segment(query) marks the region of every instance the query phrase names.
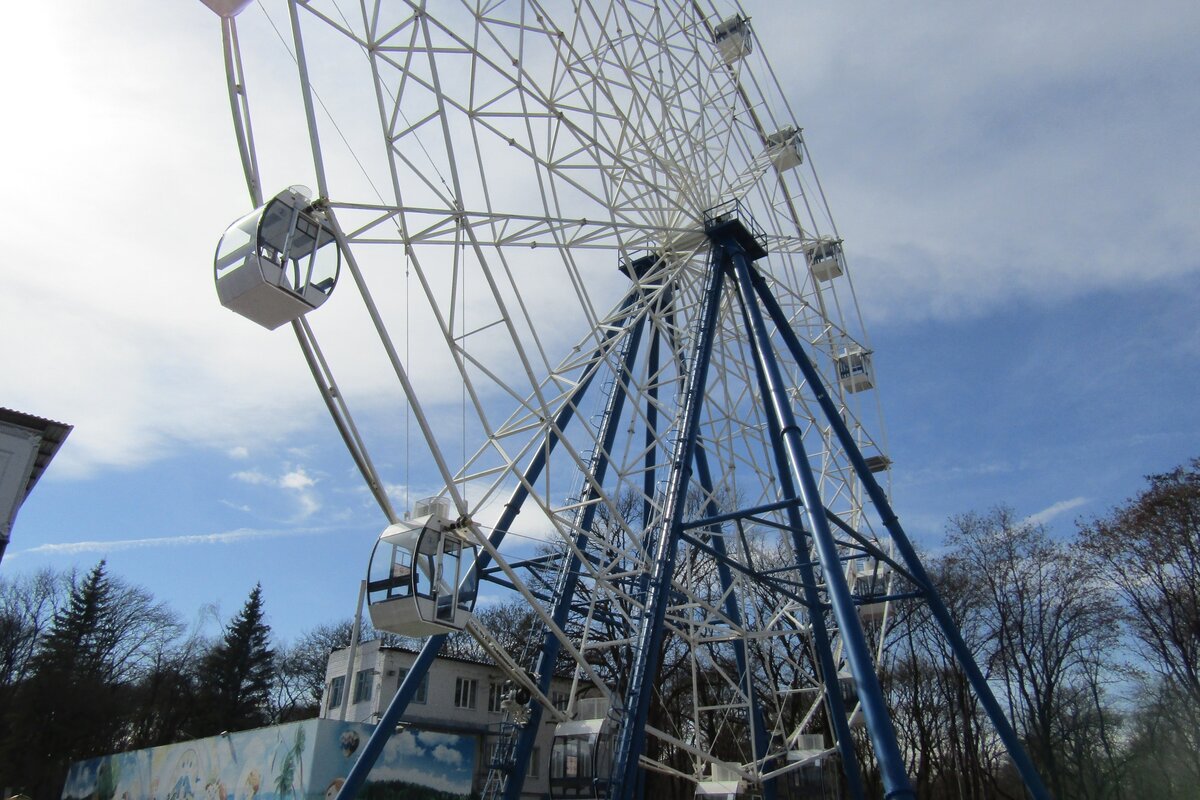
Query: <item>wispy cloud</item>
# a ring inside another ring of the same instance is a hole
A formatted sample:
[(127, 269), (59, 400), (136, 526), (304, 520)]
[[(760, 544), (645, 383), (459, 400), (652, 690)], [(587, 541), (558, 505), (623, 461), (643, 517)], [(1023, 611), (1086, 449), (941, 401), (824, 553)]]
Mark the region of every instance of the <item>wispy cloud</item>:
[(280, 478), (279, 485), (282, 488), (296, 490), (304, 490), (313, 487), (316, 482), (307, 474), (303, 468), (297, 468), (287, 473)]
[(252, 529), (244, 528), (215, 533), (116, 540), (88, 540), (73, 542), (44, 544), (11, 554), (11, 557), (36, 554), (47, 555), (73, 555), (89, 553), (108, 553), (125, 550), (149, 548), (223, 544), (233, 544), (250, 540), (302, 536), (318, 534), (329, 530), (322, 527), (293, 529)]
[(232, 473), (230, 478), (254, 486), (268, 486), (283, 490), (296, 500), (297, 506), (297, 519), (306, 519), (321, 509), (321, 502), (315, 490), (318, 481), (302, 467), (288, 467), (280, 477), (275, 478), (257, 469), (243, 470)]
[(1044, 524), (1064, 513), (1079, 507), (1087, 503), (1089, 498), (1081, 497), (1077, 497), (1057, 502), (1046, 508), (1027, 517), (1024, 522), (1030, 524)]
[(244, 470), (233, 473), (230, 477), (235, 480), (252, 485), (257, 485), (272, 484), (273, 480), (260, 471), (254, 470)]

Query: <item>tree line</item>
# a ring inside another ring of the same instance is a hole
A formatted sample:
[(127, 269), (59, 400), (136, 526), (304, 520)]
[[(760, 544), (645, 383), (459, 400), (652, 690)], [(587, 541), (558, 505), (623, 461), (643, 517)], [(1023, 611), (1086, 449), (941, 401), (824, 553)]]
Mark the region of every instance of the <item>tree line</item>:
[[(1200, 785), (1200, 462), (1200, 458), (1167, 473), (1148, 477), (1148, 488), (1102, 517), (1079, 522), (1074, 535), (1053, 538), (1042, 524), (1020, 519), (1007, 507), (958, 516), (948, 521), (945, 549), (925, 562), (958, 625), (1053, 796), (1061, 800), (1122, 800), (1126, 798), (1194, 798)], [(897, 602), (879, 671), (919, 798), (1024, 798), (1019, 782), (926, 607), (917, 602)], [(870, 747), (864, 736), (858, 745), (865, 754)]]
[(0, 787), (38, 797), (59, 797), (68, 766), (74, 760), (260, 726), (279, 716), (276, 687), (278, 658), (270, 643), (270, 629), (265, 620), (261, 586), (254, 586), (241, 610), (227, 623), (221, 636), (211, 639), (186, 629), (177, 613), (143, 589), (109, 573), (104, 560), (84, 574), (46, 570), (9, 580), (0, 578)]
[[(1200, 458), (1163, 475), (1149, 476), (1147, 488), (1103, 517), (1081, 522), (1073, 535), (1062, 538), (1002, 507), (950, 519), (943, 548), (926, 558), (926, 566), (1054, 796), (1060, 800), (1193, 797), (1200, 782)], [(144, 590), (110, 573), (102, 560), (85, 574), (47, 571), (0, 581), (0, 789), (57, 798), (70, 761), (318, 715), (329, 651), (350, 643), (350, 620), (317, 625), (288, 646), (272, 642), (261, 586), (252, 587), (244, 604), (215, 638), (185, 626), (176, 612)], [(1018, 779), (926, 608), (915, 601), (892, 602), (887, 634), (877, 667), (912, 779), (920, 798), (1022, 798)], [(504, 642), (528, 639), (533, 622), (528, 607), (519, 602), (483, 608), (484, 624)], [(454, 635), (443, 653), (485, 661), (486, 655), (468, 636)], [(670, 658), (665, 658), (660, 703), (671, 703)], [(866, 735), (859, 729), (860, 764), (873, 764)], [(416, 646), (418, 642), (385, 635), (388, 644)], [(881, 794), (878, 775), (867, 774), (868, 787)], [(364, 625), (361, 640), (378, 635)]]

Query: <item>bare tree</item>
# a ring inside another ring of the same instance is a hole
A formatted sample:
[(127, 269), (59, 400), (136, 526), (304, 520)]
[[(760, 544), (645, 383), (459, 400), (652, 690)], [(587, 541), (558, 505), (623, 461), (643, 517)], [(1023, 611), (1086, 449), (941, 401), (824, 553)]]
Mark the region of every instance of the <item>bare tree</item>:
[(46, 568), (30, 575), (22, 575), (10, 580), (0, 576), (0, 692), (23, 681), (28, 675), (30, 664), (40, 639), (49, 629), (57, 610), (69, 592), (70, 576)]
[(1106, 663), (1119, 644), (1115, 603), (1093, 570), (1088, 569), (1064, 543), (1051, 540), (1044, 527), (1017, 519), (1009, 508), (997, 508), (984, 515), (972, 513), (952, 518), (947, 540), (983, 593), (990, 616), (984, 621), (989, 664), (1033, 756), (1056, 798), (1100, 796), (1077, 778), (1091, 770), (1116, 771), (1111, 712), (1104, 700)]
[[(272, 702), (272, 716), (281, 722), (318, 716), (328, 660), (331, 651), (350, 646), (354, 620), (347, 618), (339, 621), (320, 624), (302, 634), (293, 644), (279, 647), (276, 652), (276, 677)], [(364, 620), (361, 625), (360, 641), (366, 641), (372, 638), (369, 627)]]
[[(1094, 569), (1105, 576), (1124, 602), (1124, 620), (1146, 663), (1158, 676), (1159, 682), (1143, 691), (1143, 699), (1168, 719), (1171, 738), (1183, 746), (1177, 748), (1165, 741), (1144, 747), (1144, 755), (1159, 762), (1159, 768), (1178, 775), (1179, 784), (1193, 789), (1200, 780), (1200, 459), (1164, 474), (1148, 476), (1149, 487), (1106, 516), (1081, 525), (1081, 543)], [(1155, 726), (1141, 724), (1141, 735), (1149, 735)]]

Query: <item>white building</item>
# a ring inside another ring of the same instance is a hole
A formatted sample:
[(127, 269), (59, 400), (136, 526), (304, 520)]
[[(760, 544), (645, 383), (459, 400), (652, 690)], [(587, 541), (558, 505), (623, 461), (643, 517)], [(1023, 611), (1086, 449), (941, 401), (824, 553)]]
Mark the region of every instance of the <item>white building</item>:
[[(402, 721), (422, 729), (475, 737), (477, 773), (473, 790), (481, 790), (490, 764), (492, 750), (500, 732), (502, 689), (507, 679), (504, 673), (493, 665), (449, 657), (438, 657), (431, 666), (413, 700), (402, 717)], [(412, 651), (382, 645), (378, 639), (361, 644), (354, 660), (354, 679), (346, 680), (349, 647), (333, 651), (328, 659), (320, 713), (320, 718), (341, 719), (348, 721), (377, 724), (418, 654)], [(549, 788), (547, 770), (555, 723), (544, 713), (523, 790), (523, 797), (548, 798)], [(569, 679), (555, 677), (548, 696), (560, 710), (567, 707), (571, 683)]]

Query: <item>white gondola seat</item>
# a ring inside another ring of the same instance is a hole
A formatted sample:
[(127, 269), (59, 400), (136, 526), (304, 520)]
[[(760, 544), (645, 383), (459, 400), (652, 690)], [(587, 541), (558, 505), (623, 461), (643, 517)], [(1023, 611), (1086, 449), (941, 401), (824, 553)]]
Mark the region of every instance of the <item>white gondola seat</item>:
[(378, 630), (409, 636), (428, 636), (463, 629), (471, 617), (477, 593), (477, 577), (473, 569), (478, 548), (470, 539), (469, 526), (450, 521), (436, 507), (433, 512), (388, 526), (381, 535), (372, 554), (368, 578), (368, 610), (374, 627)]
[(794, 126), (787, 126), (766, 137), (766, 146), (768, 155), (776, 169), (781, 171), (793, 168), (803, 163), (800, 133)]
[(844, 274), (842, 240), (829, 237), (822, 237), (804, 245), (805, 256), (811, 272), (816, 280), (827, 282)]
[(845, 350), (835, 359), (839, 383), (846, 391), (854, 393), (874, 388), (873, 368), (871, 361), (871, 353), (858, 347), (852, 347)]
[(753, 49), (753, 41), (749, 21), (740, 15), (735, 15), (724, 20), (715, 26), (713, 33), (714, 42), (725, 64), (730, 65), (750, 54)]
[(322, 210), (315, 208), (304, 187), (291, 187), (231, 225), (224, 234), (218, 246), (214, 267), (217, 292), (222, 305), (269, 329), (274, 329), (305, 314), (324, 303), (334, 289), (340, 269), (340, 252), (332, 229)]

